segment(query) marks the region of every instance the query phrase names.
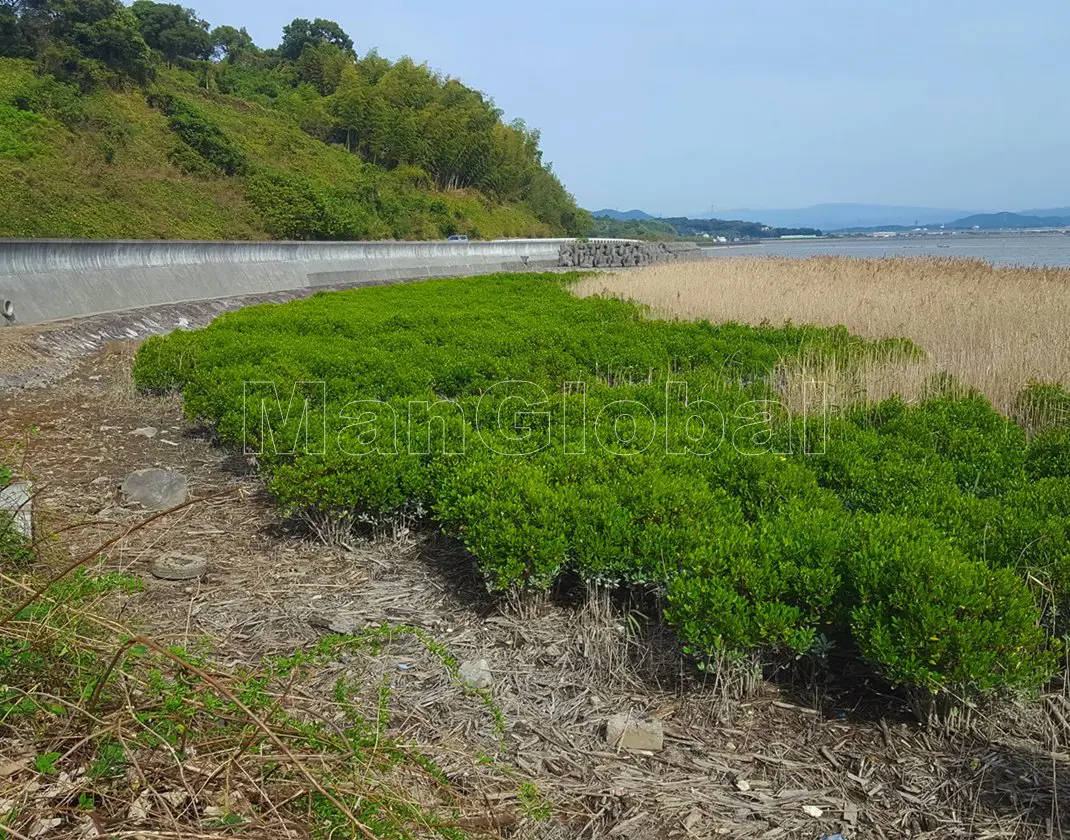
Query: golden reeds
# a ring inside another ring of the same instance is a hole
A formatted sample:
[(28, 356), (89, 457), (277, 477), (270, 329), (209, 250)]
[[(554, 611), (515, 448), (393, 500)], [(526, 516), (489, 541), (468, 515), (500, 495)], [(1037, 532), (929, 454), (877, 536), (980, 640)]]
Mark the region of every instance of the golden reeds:
[(919, 364), (877, 360), (865, 377), (866, 397), (873, 399), (899, 392), (906, 399), (918, 398), (928, 373), (945, 370), (967, 386), (979, 389), (1003, 412), (1014, 413), (1015, 396), (1030, 379), (1070, 383), (1070, 268), (997, 267), (980, 260), (925, 258), (864, 259), (827, 256), (798, 259), (771, 257), (722, 258), (658, 265), (630, 272), (595, 275), (580, 282), (574, 289), (579, 295), (611, 294), (650, 305), (658, 316), (778, 325), (788, 321), (798, 324), (841, 325), (866, 338), (909, 337), (926, 351), (929, 359)]

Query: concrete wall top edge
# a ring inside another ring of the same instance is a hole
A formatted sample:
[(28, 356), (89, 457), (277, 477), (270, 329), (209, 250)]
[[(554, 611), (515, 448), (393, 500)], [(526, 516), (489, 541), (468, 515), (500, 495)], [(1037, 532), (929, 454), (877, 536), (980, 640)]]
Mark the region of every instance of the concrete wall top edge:
[(9, 240), (0, 242), (0, 275), (60, 270), (87, 270), (215, 263), (245, 263), (291, 261), (348, 260), (366, 261), (410, 257), (459, 260), (470, 257), (544, 257), (554, 254), (567, 240), (513, 240), (473, 242), (228, 242)]
[(358, 260), (362, 261), (414, 257), (463, 261), (467, 258), (550, 258), (560, 246), (576, 240), (563, 238), (456, 242), (440, 241), (239, 241), (7, 239), (0, 239), (0, 275), (60, 270), (88, 270), (216, 263), (247, 263), (289, 261)]

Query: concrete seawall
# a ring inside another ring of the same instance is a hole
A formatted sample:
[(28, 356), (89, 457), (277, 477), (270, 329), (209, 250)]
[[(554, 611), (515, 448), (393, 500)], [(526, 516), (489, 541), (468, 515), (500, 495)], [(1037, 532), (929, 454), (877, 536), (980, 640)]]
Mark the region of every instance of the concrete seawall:
[(0, 310), (3, 324), (29, 324), (194, 301), (256, 296), (432, 277), (476, 274), (507, 270), (536, 270), (558, 266), (562, 239), (475, 242), (225, 242), (24, 240), (0, 241)]

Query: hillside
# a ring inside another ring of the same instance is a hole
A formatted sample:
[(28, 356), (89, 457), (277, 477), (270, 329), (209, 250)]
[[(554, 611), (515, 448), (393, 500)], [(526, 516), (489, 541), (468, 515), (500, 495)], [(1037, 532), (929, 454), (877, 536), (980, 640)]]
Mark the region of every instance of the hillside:
[(607, 217), (619, 221), (656, 221), (657, 217), (638, 209), (634, 209), (626, 211), (620, 211), (608, 208), (594, 211), (590, 214), (595, 217)]
[(793, 235), (819, 235), (822, 231), (811, 228), (787, 228), (773, 227), (757, 222), (717, 219), (697, 219), (682, 217), (652, 219), (618, 219), (599, 211), (594, 214), (592, 235), (611, 238), (632, 238), (648, 240), (696, 239), (713, 239), (722, 238), (728, 241), (765, 239)]
[(1039, 216), (1008, 212), (1004, 211), (996, 213), (976, 214), (955, 220), (945, 225), (945, 227), (959, 229), (970, 229), (974, 228), (994, 230), (1003, 229), (1010, 229), (1056, 227), (1070, 225), (1070, 218), (1054, 216)]
[(507, 125), (485, 96), (407, 59), (392, 63), (371, 52), (359, 57), (345, 33), (334, 22), (296, 20), (286, 28), (279, 48), (259, 49), (243, 31), (227, 26), (212, 29), (191, 10), (139, 0), (131, 10), (112, 0), (92, 5), (26, 4), (19, 16), (0, 4), (0, 69), (0, 236), (43, 237), (227, 239), (433, 239), (460, 232), (479, 238), (581, 234), (590, 222), (541, 158), (538, 133), (518, 121)]

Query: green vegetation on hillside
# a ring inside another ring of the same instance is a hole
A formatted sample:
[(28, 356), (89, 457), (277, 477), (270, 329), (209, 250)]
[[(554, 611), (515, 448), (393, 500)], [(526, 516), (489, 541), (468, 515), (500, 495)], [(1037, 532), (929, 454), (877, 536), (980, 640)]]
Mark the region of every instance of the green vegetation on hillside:
[[(921, 352), (907, 341), (866, 342), (841, 328), (766, 327), (651, 320), (631, 302), (570, 296), (567, 276), (502, 275), (327, 294), (225, 314), (207, 328), (148, 340), (136, 358), (134, 377), (143, 389), (182, 388), (187, 415), (214, 422), (224, 441), (257, 449), (275, 496), (288, 511), (347, 519), (424, 509), (477, 557), (490, 589), (545, 589), (575, 574), (591, 582), (656, 589), (683, 644), (698, 660), (750, 651), (789, 661), (803, 655), (825, 663), (830, 652), (863, 660), (890, 682), (930, 696), (1037, 687), (1051, 674), (1070, 596), (1070, 487), (1064, 437), (1042, 439), (1039, 449), (980, 396), (951, 397), (942, 378), (932, 383), (932, 397), (912, 408), (897, 399), (821, 416), (790, 416), (772, 384), (779, 361), (802, 353), (827, 357), (847, 368), (876, 352), (916, 357)], [(274, 382), (282, 412), (266, 425), (260, 407), (275, 405), (276, 393), (245, 384)], [(308, 398), (312, 421), (302, 433), (301, 398)], [(293, 391), (296, 383), (323, 382), (326, 403), (317, 389)]]
[(0, 180), (0, 236), (42, 236), (163, 238), (422, 239), (461, 233), (480, 238), (580, 234), (591, 224), (542, 158), (538, 134), (518, 120), (508, 124), (486, 96), (408, 59), (391, 62), (371, 52), (358, 56), (348, 35), (334, 21), (297, 19), (286, 27), (279, 48), (259, 49), (243, 29), (211, 26), (181, 6), (138, 0), (129, 9), (116, 0), (83, 3), (66, 0), (0, 0)]
[(606, 216), (594, 216), (591, 235), (596, 237), (613, 238), (638, 239), (653, 241), (664, 241), (679, 238), (678, 232), (669, 224), (660, 220), (647, 220), (643, 219), (627, 220), (619, 220)]

